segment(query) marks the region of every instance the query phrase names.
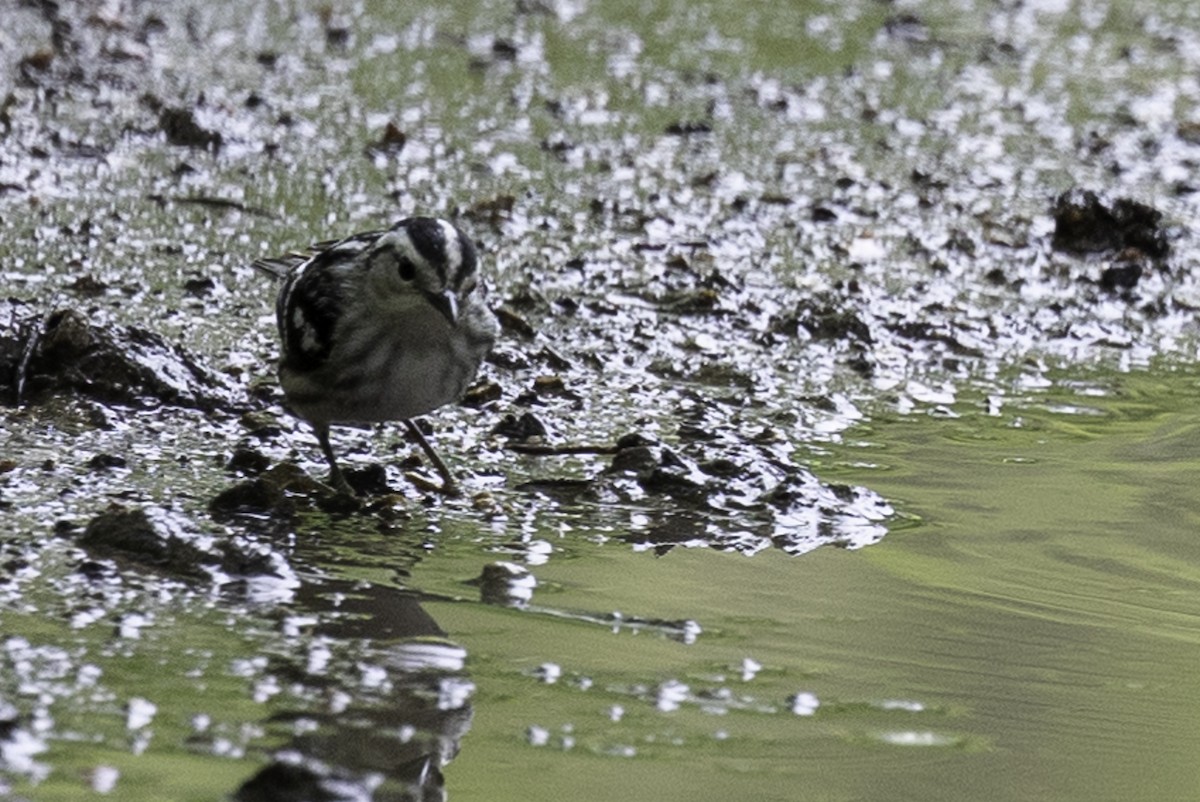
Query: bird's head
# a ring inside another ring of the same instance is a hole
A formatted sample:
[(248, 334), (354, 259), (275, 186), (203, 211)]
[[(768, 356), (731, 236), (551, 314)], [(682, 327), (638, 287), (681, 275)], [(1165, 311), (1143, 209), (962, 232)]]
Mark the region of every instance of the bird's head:
[(460, 303), (474, 289), (476, 282), (477, 258), (475, 249), (469, 238), (451, 223), (440, 219), (424, 217), (412, 217), (400, 221), (376, 240), (368, 255), (368, 268), (379, 287), (386, 291), (425, 300), (453, 325), (457, 324)]

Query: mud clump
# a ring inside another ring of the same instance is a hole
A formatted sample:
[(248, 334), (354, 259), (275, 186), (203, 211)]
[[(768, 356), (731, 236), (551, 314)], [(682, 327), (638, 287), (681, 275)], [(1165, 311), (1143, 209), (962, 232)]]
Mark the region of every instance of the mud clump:
[(1109, 202), (1090, 190), (1073, 189), (1058, 196), (1054, 201), (1052, 212), (1055, 223), (1052, 246), (1055, 250), (1084, 253), (1120, 252), (1131, 249), (1155, 260), (1167, 257), (1169, 246), (1165, 232), (1160, 227), (1162, 213), (1150, 206), (1125, 198), (1118, 198)]
[(1100, 277), (1100, 286), (1111, 292), (1120, 292), (1132, 290), (1141, 278), (1144, 272), (1143, 266), (1137, 261), (1125, 261), (1105, 268)]
[(177, 575), (191, 577), (207, 576), (201, 567), (207, 556), (203, 550), (161, 529), (148, 515), (145, 510), (114, 505), (91, 520), (79, 540), (79, 545), (90, 552), (109, 557), (116, 557), (138, 564), (145, 565)]
[(94, 556), (145, 567), (180, 578), (222, 581), (230, 576), (246, 577), (257, 576), (286, 577), (292, 573), (286, 562), (275, 552), (235, 540), (215, 541), (194, 528), (188, 519), (157, 507), (130, 507), (114, 504), (90, 520), (76, 543)]
[(497, 561), (484, 566), (480, 576), (475, 582), (480, 587), (480, 598), (482, 603), (519, 608), (523, 608), (527, 606), (537, 585), (537, 581), (533, 574), (525, 567), (508, 561)]
[[(894, 512), (884, 499), (864, 488), (828, 485), (791, 460), (786, 442), (766, 431), (748, 435), (718, 421), (706, 421), (692, 428), (705, 430), (705, 436), (682, 438), (675, 448), (638, 433), (622, 436), (613, 447), (592, 447), (589, 453), (612, 456), (609, 465), (588, 479), (552, 479), (524, 483), (516, 488), (565, 503), (642, 509), (646, 524), (625, 538), (634, 544), (652, 545), (659, 554), (677, 545), (702, 545), (750, 553), (772, 546), (790, 553), (801, 553), (825, 544), (857, 548), (877, 541), (886, 531), (882, 523)], [(548, 455), (556, 452), (552, 446), (534, 451), (521, 447), (518, 451)], [(561, 454), (580, 454), (582, 449), (569, 447), (556, 451)]]
[(234, 407), (235, 392), (229, 383), (182, 348), (168, 344), (160, 335), (137, 327), (110, 326), (103, 328), (75, 309), (61, 309), (44, 316), (31, 316), (0, 336), (0, 397), (9, 404), (39, 403), (57, 395), (80, 395), (102, 402), (144, 407), (161, 403), (209, 411)]
[(389, 484), (386, 469), (377, 463), (344, 470), (344, 474), (356, 495), (340, 493), (327, 484), (310, 476), (296, 464), (284, 462), (262, 471), (258, 475), (230, 486), (211, 499), (207, 509), (214, 519), (222, 522), (263, 520), (290, 522), (300, 511), (314, 508), (331, 515), (367, 514), (386, 519), (397, 490)]
[(816, 340), (855, 341), (869, 346), (874, 343), (869, 325), (852, 309), (840, 308), (830, 303), (802, 301), (797, 307), (793, 322), (804, 329)]
[(158, 126), (170, 144), (178, 146), (210, 149), (214, 152), (219, 151), (223, 143), (223, 136), (218, 132), (207, 129), (199, 124), (192, 110), (180, 107), (164, 107), (159, 110)]

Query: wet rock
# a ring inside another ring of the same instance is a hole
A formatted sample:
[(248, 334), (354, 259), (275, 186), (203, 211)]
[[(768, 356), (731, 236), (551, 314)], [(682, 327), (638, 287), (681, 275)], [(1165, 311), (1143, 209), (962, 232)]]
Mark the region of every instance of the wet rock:
[(195, 577), (208, 576), (202, 567), (206, 562), (213, 562), (212, 555), (164, 528), (163, 522), (152, 520), (145, 509), (114, 505), (89, 521), (77, 543), (91, 553), (120, 559), (182, 576)]
[(1100, 278), (1100, 285), (1107, 290), (1115, 292), (1127, 291), (1134, 288), (1143, 275), (1143, 268), (1141, 264), (1136, 262), (1128, 263), (1109, 265), (1102, 272)]
[(631, 474), (643, 491), (655, 495), (669, 496), (692, 501), (700, 500), (712, 491), (704, 474), (689, 460), (685, 459), (672, 449), (658, 444), (637, 442), (617, 450), (606, 473), (610, 475)]
[(76, 566), (75, 571), (90, 581), (99, 583), (112, 580), (115, 576), (115, 570), (110, 562), (89, 559), (83, 561)]
[(388, 483), (386, 469), (378, 463), (371, 463), (361, 467), (349, 468), (343, 468), (343, 474), (353, 490), (362, 497), (388, 494), (396, 492)]
[(209, 502), (209, 511), (216, 520), (226, 520), (234, 516), (245, 514), (269, 515), (277, 518), (290, 517), (295, 509), (293, 500), (283, 493), (276, 484), (259, 477), (254, 479), (238, 483), (221, 492)]
[(621, 448), (613, 458), (609, 470), (616, 472), (626, 472), (639, 473), (653, 471), (661, 465), (661, 452), (651, 445), (637, 445), (631, 447)]
[(92, 298), (98, 297), (104, 294), (110, 288), (108, 284), (98, 279), (90, 273), (86, 273), (76, 278), (68, 287), (69, 290), (83, 297)]
[(1159, 226), (1163, 215), (1153, 207), (1125, 198), (1118, 198), (1110, 202), (1090, 190), (1073, 189), (1055, 198), (1052, 210), (1055, 223), (1052, 245), (1056, 250), (1087, 253), (1136, 249), (1150, 258), (1160, 259), (1168, 255), (1169, 247), (1166, 234)]
[(853, 372), (864, 378), (869, 378), (875, 375), (876, 367), (876, 361), (869, 349), (860, 345), (853, 345), (845, 360), (845, 365)]
[(899, 336), (909, 340), (939, 343), (948, 347), (951, 352), (961, 356), (980, 358), (984, 356), (983, 350), (964, 343), (948, 324), (921, 320), (907, 320), (889, 324), (887, 328)]
[(864, 488), (841, 484), (824, 484), (806, 471), (789, 471), (781, 482), (761, 497), (772, 514), (772, 544), (791, 554), (803, 553), (823, 545), (832, 545), (848, 548), (858, 548), (875, 543), (887, 533), (883, 522), (894, 514), (893, 508), (880, 496)]
[(502, 388), (498, 383), (491, 381), (481, 381), (468, 388), (460, 402), (464, 406), (478, 408), (499, 400), (503, 394)]
[(377, 155), (393, 156), (398, 155), (403, 149), (407, 142), (407, 134), (393, 122), (389, 120), (379, 140), (368, 145), (365, 152), (369, 156)]
[(244, 475), (257, 475), (268, 469), (271, 461), (267, 456), (252, 448), (238, 447), (226, 462), (224, 466), (226, 470)]
[(31, 70), (40, 72), (48, 70), (52, 67), (55, 58), (55, 54), (53, 50), (46, 48), (42, 48), (22, 58), (18, 63), (18, 69), (23, 71), (27, 70)]
[(487, 363), (508, 371), (519, 371), (528, 369), (532, 363), (530, 359), (523, 351), (498, 345), (485, 359)]
[(252, 411), (244, 414), (239, 418), (239, 423), (249, 436), (261, 439), (267, 439), (275, 437), (282, 433), (282, 429), (277, 418), (267, 412)]
[(561, 375), (554, 374), (537, 376), (533, 381), (531, 389), (525, 396), (540, 399), (550, 397), (561, 397), (573, 400), (579, 400), (580, 396), (568, 388), (564, 379)]
[[(158, 507), (135, 508), (115, 504), (90, 520), (76, 543), (94, 557), (115, 560), (191, 580), (201, 579), (223, 584), (233, 576), (244, 578), (265, 577), (294, 581), (294, 573), (281, 556), (270, 549), (237, 539), (219, 541), (195, 530), (193, 520)], [(110, 575), (102, 562), (92, 559), (82, 562), (78, 571), (99, 581)]]
[(532, 413), (526, 412), (519, 416), (508, 414), (492, 429), (492, 434), (502, 436), (511, 440), (524, 441), (537, 437), (543, 437), (547, 436), (547, 430), (543, 422)]
[(1196, 145), (1200, 145), (1200, 122), (1190, 121), (1187, 121), (1177, 124), (1177, 134), (1181, 139), (1190, 144)]
[(868, 345), (874, 343), (870, 327), (864, 319), (854, 310), (838, 304), (831, 299), (815, 297), (800, 302), (792, 314), (776, 320), (773, 329), (783, 332), (795, 331), (797, 326), (806, 330), (814, 339), (821, 340), (848, 341), (852, 340)]
[(654, 547), (655, 552), (660, 555), (668, 553), (674, 546), (705, 543), (711, 536), (708, 523), (702, 516), (675, 514), (656, 521), (648, 527), (623, 537), (624, 542)]
[(0, 572), (11, 576), (28, 569), (34, 566), (32, 562), (23, 558), (14, 558), (0, 563)]
[(538, 357), (554, 370), (559, 371), (565, 371), (570, 369), (575, 366), (570, 360), (559, 353), (549, 346), (544, 346), (538, 353)]
[[(377, 462), (358, 467), (343, 466), (343, 474), (356, 495), (341, 494), (325, 482), (311, 476), (296, 464), (286, 462), (275, 465), (253, 478), (234, 484), (214, 496), (209, 503), (209, 513), (218, 521), (266, 519), (285, 521), (291, 519), (300, 507), (315, 508), (330, 514), (342, 515), (360, 512), (371, 512), (381, 519), (395, 517), (389, 501), (396, 491), (388, 482), (386, 468)], [(420, 459), (414, 457), (412, 463), (401, 463), (403, 468), (420, 467)]]
[(984, 274), (984, 279), (990, 284), (994, 286), (1003, 286), (1008, 284), (1008, 278), (1004, 271), (998, 267), (994, 267)]
[(530, 339), (535, 336), (536, 330), (526, 319), (517, 313), (505, 307), (502, 307), (494, 311), (502, 329), (507, 332), (513, 333), (525, 338)]
[(196, 277), (187, 279), (184, 283), (184, 291), (188, 294), (197, 297), (204, 297), (213, 291), (216, 287), (214, 280), (208, 277)]
[(94, 470), (105, 470), (113, 468), (122, 468), (126, 467), (127, 463), (126, 459), (120, 455), (108, 454), (96, 454), (87, 463), (88, 467)]
[(353, 33), (350, 22), (342, 18), (334, 16), (328, 6), (323, 9), (325, 40), (328, 47), (332, 50), (343, 51), (349, 48), (353, 40)]
[(332, 489), (311, 477), (298, 466), (291, 463), (282, 463), (265, 471), (253, 479), (237, 483), (218, 494), (209, 502), (209, 511), (217, 520), (226, 520), (237, 515), (263, 515), (283, 519), (289, 518), (296, 512), (296, 498), (335, 494)]
[(697, 464), (698, 469), (709, 476), (726, 479), (744, 476), (747, 470), (745, 466), (727, 458), (720, 457)]
[(687, 291), (667, 296), (658, 301), (664, 311), (680, 314), (706, 314), (721, 310), (721, 294), (710, 288), (703, 288), (695, 291)]
[(236, 393), (223, 377), (200, 364), (198, 360), (179, 347), (168, 344), (158, 335), (140, 328), (112, 326), (102, 330), (78, 310), (59, 309), (44, 318), (31, 317), (17, 337), (0, 337), (0, 397), (38, 404), (55, 395), (81, 395), (104, 402), (143, 406), (161, 403), (210, 411), (233, 406)]
[(654, 444), (653, 440), (637, 432), (633, 432), (620, 436), (616, 443), (617, 450), (627, 449), (642, 446), (648, 446)]
[(693, 501), (705, 498), (714, 490), (700, 473), (673, 466), (661, 466), (638, 474), (638, 484), (649, 493), (666, 495)]
[(689, 423), (681, 423), (678, 428), (676, 433), (679, 438), (686, 441), (711, 441), (717, 439), (717, 433), (706, 426)]
[(18, 709), (6, 700), (0, 697), (0, 740), (6, 740), (11, 738), (16, 729), (20, 718)]
[[(801, 553), (826, 544), (855, 548), (875, 542), (886, 534), (885, 522), (894, 512), (883, 498), (865, 488), (827, 484), (790, 460), (790, 441), (774, 426), (738, 427), (715, 416), (724, 407), (698, 399), (691, 407), (713, 412), (711, 421), (704, 416), (707, 437), (682, 438), (677, 449), (634, 432), (619, 439), (609, 466), (590, 479), (549, 479), (526, 483), (516, 489), (563, 503), (643, 509), (648, 521), (629, 535), (630, 542), (652, 546), (659, 554), (677, 545), (705, 545), (750, 553), (773, 546), (792, 553)], [(562, 446), (553, 453), (585, 453)], [(588, 453), (607, 453), (594, 447)]]
[(197, 122), (194, 113), (191, 109), (180, 107), (164, 107), (159, 110), (158, 126), (165, 135), (168, 143), (172, 145), (217, 150), (222, 146), (223, 138), (220, 133), (206, 129)]
[(370, 785), (359, 779), (332, 774), (329, 769), (315, 764), (311, 766), (291, 762), (275, 761), (261, 770), (242, 785), (232, 797), (237, 802), (291, 802), (295, 800), (312, 800), (316, 802), (332, 802), (351, 799), (369, 799), (374, 796)]
[(520, 53), (520, 50), (517, 44), (507, 39), (498, 38), (493, 41), (492, 48), (492, 53), (498, 61), (515, 61)]
[(527, 568), (508, 561), (500, 561), (485, 565), (478, 580), (481, 601), (485, 603), (513, 607), (524, 607), (528, 604), (537, 585), (536, 579)]

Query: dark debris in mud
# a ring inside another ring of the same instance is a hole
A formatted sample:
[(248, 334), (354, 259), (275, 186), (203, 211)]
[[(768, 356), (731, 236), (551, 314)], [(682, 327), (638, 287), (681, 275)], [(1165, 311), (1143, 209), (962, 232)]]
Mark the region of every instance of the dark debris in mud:
[[(952, 146), (965, 134), (1005, 144), (997, 123), (1024, 112), (1019, 90), (996, 108), (955, 82), (909, 117), (880, 99), (891, 71), (937, 69), (944, 51), (959, 55), (931, 19), (906, 13), (880, 16), (870, 62), (845, 70), (837, 80), (791, 81), (714, 66), (661, 75), (676, 91), (655, 102), (653, 123), (639, 127), (645, 101), (592, 108), (535, 76), (552, 74), (535, 30), (561, 22), (553, 9), (477, 40), (441, 29), (413, 58), (452, 53), (463, 76), (504, 88), (505, 113), (533, 124), (497, 138), (493, 108), (475, 108), (482, 126), (466, 140), (355, 95), (334, 109), (304, 103), (342, 80), (343, 70), (311, 70), (318, 63), (352, 64), (362, 35), (354, 17), (302, 9), (316, 35), (286, 46), (269, 38), (243, 46), (220, 45), (225, 23), (206, 13), (114, 8), (89, 16), (70, 4), (43, 3), (23, 8), (41, 33), (13, 63), (20, 76), (1, 109), (3, 184), (48, 206), (33, 231), (23, 272), (61, 265), (60, 289), (90, 308), (44, 303), (25, 285), (0, 329), (0, 392), (7, 403), (37, 404), (62, 397), (93, 399), (99, 421), (131, 422), (102, 405), (176, 405), (220, 416), (246, 413), (242, 435), (217, 461), (227, 472), (208, 509), (218, 519), (291, 521), (308, 510), (380, 516), (414, 495), (395, 476), (411, 465), (378, 459), (351, 478), (367, 502), (336, 501), (283, 454), (292, 436), (270, 381), (270, 289), (247, 283), (240, 271), (269, 244), (347, 233), (368, 220), (421, 210), (453, 217), (478, 238), (505, 338), (466, 400), (480, 434), (462, 460), (485, 456), (492, 473), (569, 505), (590, 494), (593, 503), (711, 521), (697, 528), (710, 545), (858, 541), (840, 526), (887, 508), (863, 488), (854, 499), (808, 474), (796, 449), (810, 441), (835, 440), (873, 403), (911, 408), (954, 402), (958, 380), (994, 375), (1034, 353), (1068, 360), (1114, 347), (1140, 359), (1186, 331), (1198, 295), (1177, 251), (1179, 203), (1152, 197), (1133, 181), (1139, 159), (1177, 159), (1162, 170), (1176, 174), (1197, 142), (1194, 122), (1137, 132), (1123, 110), (1080, 136), (1073, 190), (1053, 184), (1062, 177)], [(143, 312), (164, 299), (138, 295), (140, 262), (114, 271), (94, 254), (107, 249), (174, 275), (183, 328), (200, 335), (183, 349), (149, 324), (116, 323), (124, 294)], [(56, 207), (54, 185), (79, 183), (67, 165), (79, 159), (104, 162), (121, 202), (80, 215)], [(179, 81), (218, 48), (246, 72), (222, 87)], [(330, 231), (308, 231), (312, 223), (301, 186), (318, 188)], [(84, 462), (94, 474), (121, 474), (116, 450), (101, 448)], [(72, 126), (45, 123), (42, 95), (79, 115)], [(167, 229), (144, 249), (122, 247), (148, 219)], [(119, 164), (145, 162), (159, 171), (124, 186)], [(1015, 58), (1022, 48), (984, 36), (979, 53)], [(644, 430), (647, 444), (621, 447), (614, 432)]]
[[(569, 375), (538, 373), (535, 359), (526, 357), (531, 381), (505, 404), (502, 391), (480, 401), (489, 406), (518, 410), (503, 414), (491, 433), (527, 455), (610, 454), (610, 465), (585, 483), (546, 478), (525, 482), (523, 489), (550, 488), (545, 498), (561, 498), (566, 487), (573, 503), (585, 498), (596, 506), (645, 507), (658, 519), (673, 516), (698, 522), (687, 541), (752, 552), (770, 544), (795, 553), (823, 543), (861, 546), (879, 539), (891, 509), (883, 500), (860, 488), (851, 498), (840, 496), (792, 461), (786, 438), (738, 431), (723, 408), (699, 392), (682, 404), (688, 411), (678, 424), (677, 446), (635, 434), (600, 448), (575, 444), (539, 446), (551, 433), (542, 416), (520, 408), (579, 406), (584, 396), (569, 387), (595, 381), (586, 367), (564, 360)], [(232, 416), (256, 403), (187, 352), (140, 328), (112, 326), (101, 330), (80, 313), (70, 309), (55, 311), (44, 318), (26, 316), (16, 335), (0, 340), (0, 353), (11, 380), (10, 395), (32, 404), (56, 395), (84, 396), (105, 404), (137, 407), (161, 403), (193, 407)], [(244, 522), (253, 529), (291, 524), (303, 510), (372, 516), (387, 522), (404, 503), (379, 463), (346, 471), (358, 497), (340, 495), (293, 464), (275, 464), (259, 451), (240, 445), (226, 463), (230, 472), (250, 475), (214, 495), (207, 510), (219, 523)], [(141, 557), (150, 564), (179, 573), (195, 574), (206, 555), (192, 552), (186, 542), (162, 538), (138, 513), (122, 513), (116, 519), (101, 517), (88, 527), (82, 545)], [(655, 371), (718, 387), (753, 389), (756, 379), (717, 363), (650, 366)], [(95, 471), (127, 467), (122, 456), (98, 452), (86, 464)], [(254, 429), (267, 438), (281, 434), (268, 418)], [(678, 524), (654, 525), (661, 532)], [(539, 472), (554, 470), (548, 462)]]
[(293, 521), (299, 512), (316, 510), (335, 515), (357, 513), (375, 517), (381, 522), (394, 520), (397, 514), (395, 505), (404, 503), (403, 499), (389, 483), (385, 469), (378, 463), (344, 470), (345, 477), (355, 492), (355, 497), (340, 493), (327, 484), (312, 477), (296, 464), (283, 462), (262, 470), (253, 478), (237, 482), (216, 494), (209, 502), (208, 511), (215, 519), (225, 522), (241, 522), (253, 529), (259, 528), (259, 522), (266, 520), (282, 523)]
[(1052, 242), (1053, 247), (1060, 250), (1083, 253), (1118, 252), (1130, 249), (1151, 258), (1162, 259), (1169, 254), (1169, 244), (1166, 231), (1162, 227), (1162, 213), (1148, 205), (1123, 197), (1107, 201), (1094, 191), (1074, 189), (1056, 197), (1052, 211), (1055, 225)]
[(165, 136), (168, 143), (179, 146), (194, 147), (215, 151), (219, 150), (224, 140), (220, 133), (203, 127), (197, 121), (192, 109), (181, 107), (161, 107), (158, 112), (158, 126)]
[(1089, 257), (1101, 259), (1100, 274), (1093, 279), (1103, 290), (1133, 299), (1132, 293), (1144, 275), (1153, 269), (1163, 270), (1171, 250), (1168, 233), (1163, 226), (1163, 213), (1148, 205), (1122, 196), (1110, 200), (1093, 191), (1073, 189), (1055, 198), (1052, 211), (1055, 226), (1051, 243), (1055, 249)]
[(628, 542), (652, 545), (659, 554), (676, 545), (703, 545), (751, 553), (773, 546), (790, 553), (803, 553), (824, 544), (856, 548), (874, 543), (886, 534), (885, 523), (895, 512), (883, 498), (863, 488), (825, 484), (790, 459), (785, 442), (760, 432), (747, 437), (719, 423), (710, 431), (696, 424), (683, 424), (679, 446), (673, 447), (639, 434), (624, 435), (611, 447), (590, 448), (592, 453), (612, 453), (610, 464), (590, 478), (537, 479), (521, 484), (518, 489), (564, 503), (602, 508), (608, 504), (643, 513)]

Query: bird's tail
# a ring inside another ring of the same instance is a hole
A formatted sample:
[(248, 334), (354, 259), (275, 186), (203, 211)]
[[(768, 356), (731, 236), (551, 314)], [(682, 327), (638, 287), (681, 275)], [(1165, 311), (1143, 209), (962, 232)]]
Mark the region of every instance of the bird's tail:
[(252, 263), (252, 267), (276, 279), (281, 280), (294, 268), (308, 259), (312, 255), (294, 252), (279, 256), (257, 259)]

